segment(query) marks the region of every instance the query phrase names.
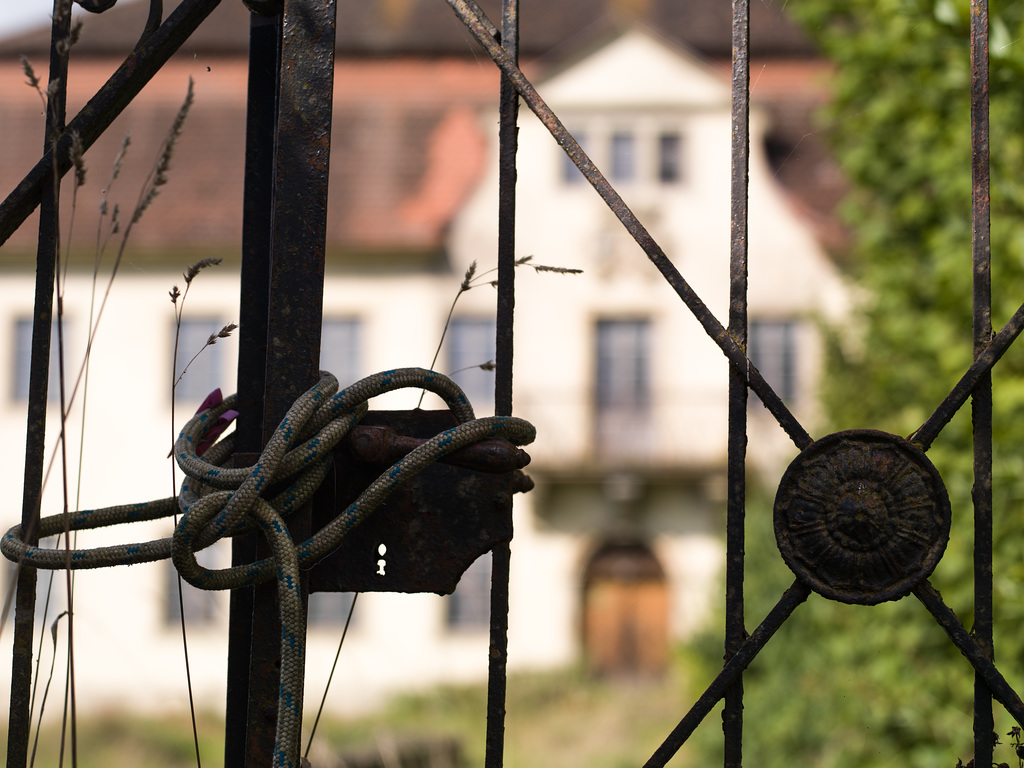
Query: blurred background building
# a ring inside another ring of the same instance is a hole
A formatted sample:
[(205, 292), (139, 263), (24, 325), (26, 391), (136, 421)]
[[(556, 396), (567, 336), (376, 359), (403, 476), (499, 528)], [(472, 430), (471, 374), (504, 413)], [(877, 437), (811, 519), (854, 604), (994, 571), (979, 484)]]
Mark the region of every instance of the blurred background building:
[[(509, 670), (546, 669), (583, 661), (598, 674), (658, 675), (672, 647), (706, 624), (719, 588), (724, 506), (727, 367), (725, 359), (533, 115), (523, 110), (520, 131), (517, 255), (532, 257), (517, 276), (515, 411), (539, 429), (529, 469), (537, 488), (514, 501)], [(94, 304), (107, 288), (118, 235), (96, 263), (100, 200), (130, 211), (192, 77), (196, 95), (164, 189), (131, 234), (69, 423), (71, 503), (83, 509), (171, 495), (173, 308), (166, 295), (188, 265), (208, 256), (225, 260), (196, 277), (185, 300), (180, 359), (189, 360), (212, 332), (238, 319), (248, 13), (239, 0), (226, 0), (87, 154), (88, 180), (64, 211), (70, 256), (64, 281), (67, 380), (77, 379)], [(429, 366), (463, 275), (473, 261), (481, 274), (495, 266), (497, 193), (497, 71), (443, 4), (424, 0), (339, 0), (322, 363), (344, 383), (393, 366)], [(522, 67), (716, 316), (727, 316), (730, 164), (729, 7), (719, 1), (551, 0), (522, 8)], [(848, 298), (833, 257), (843, 240), (832, 214), (842, 186), (818, 137), (811, 117), (825, 95), (827, 68), (778, 7), (752, 5), (750, 353), (759, 369), (804, 423), (814, 423), (821, 323), (842, 317)], [(329, 708), (346, 712), (374, 705), (395, 691), (486, 677), (489, 557), (471, 566), (453, 596), (374, 594), (360, 596)], [(169, 562), (77, 575), (75, 601), (79, 708), (185, 707), (176, 580)], [(0, 250), (0, 394), (2, 518), (5, 527), (19, 519), (36, 229), (35, 216)], [(48, 28), (0, 41), (0, 183), (7, 194), (41, 154), (43, 121), (40, 97), (24, 83), (19, 54), (45, 71)], [(475, 367), (494, 357), (494, 294), (486, 278), (459, 299), (435, 368), (455, 375), (481, 414), (491, 411), (493, 374)], [(75, 113), (118, 66), (143, 28), (148, 4), (125, 1), (86, 22), (69, 74), (69, 114)], [(223, 703), (228, 595), (185, 590), (195, 696), (207, 707)], [(201, 352), (178, 386), (173, 418), (178, 428), (212, 389), (235, 390), (236, 339), (227, 339)], [(316, 594), (311, 601), (307, 680), (314, 691), (325, 679), (351, 596)], [(752, 396), (750, 461), (757, 472), (777, 476), (795, 449)], [(168, 535), (167, 523), (78, 537), (80, 546)], [(59, 467), (49, 478), (43, 514), (60, 510)], [(418, 392), (382, 398), (375, 407), (415, 408)], [(111, 186), (110, 170), (126, 133), (131, 136), (123, 171)], [(56, 585), (46, 621), (63, 609), (63, 585)], [(582, 270), (580, 275), (535, 272), (531, 264)], [(208, 551), (208, 563), (227, 563), (226, 548)], [(59, 421), (55, 388), (50, 428)]]

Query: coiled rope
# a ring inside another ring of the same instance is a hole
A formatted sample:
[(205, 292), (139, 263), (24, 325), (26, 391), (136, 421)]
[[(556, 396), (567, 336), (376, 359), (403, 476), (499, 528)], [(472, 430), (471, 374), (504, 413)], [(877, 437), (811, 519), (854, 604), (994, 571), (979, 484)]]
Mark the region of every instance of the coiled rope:
[[(376, 373), (338, 392), (337, 378), (323, 371), (319, 382), (297, 399), (270, 438), (256, 465), (243, 468), (221, 467), (233, 454), (233, 435), (214, 443), (200, 458), (195, 451), (201, 439), (236, 402), (236, 395), (196, 415), (185, 425), (174, 445), (175, 460), (186, 475), (178, 497), (106, 508), (45, 517), (38, 522), (40, 539), (69, 530), (83, 530), (168, 517), (180, 510), (182, 515), (170, 539), (71, 551), (41, 548), (25, 544), (20, 525), (10, 529), (0, 540), (0, 551), (9, 559), (35, 568), (57, 569), (87, 569), (171, 559), (182, 577), (195, 587), (214, 591), (255, 585), (276, 577), (281, 625), (281, 677), (274, 768), (299, 768), (306, 621), (299, 588), (299, 573), (338, 547), (346, 533), (372, 513), (396, 487), (450, 452), (489, 437), (502, 437), (519, 446), (533, 442), (536, 430), (526, 421), (512, 417), (474, 418), (473, 409), (459, 386), (443, 375), (416, 367)], [(300, 545), (293, 542), (284, 521), (310, 499), (331, 468), (330, 451), (366, 412), (369, 398), (402, 388), (426, 389), (440, 396), (455, 415), (458, 425), (428, 440), (386, 470), (335, 519)], [(256, 529), (262, 531), (271, 545), (272, 557), (251, 564), (210, 571), (198, 564), (195, 554), (218, 540)], [(269, 501), (262, 493), (287, 481), (287, 486)]]

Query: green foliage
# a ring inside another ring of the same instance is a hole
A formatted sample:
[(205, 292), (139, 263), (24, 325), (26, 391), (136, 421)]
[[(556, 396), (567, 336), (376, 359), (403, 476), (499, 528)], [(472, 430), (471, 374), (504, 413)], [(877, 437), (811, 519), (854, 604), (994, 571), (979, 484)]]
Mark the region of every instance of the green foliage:
[[(864, 332), (855, 343), (835, 344), (825, 391), (827, 408), (838, 428), (871, 426), (907, 435), (923, 422), (965, 370), (971, 359), (971, 144), (969, 55), (966, 2), (903, 0), (858, 0), (841, 4), (814, 0), (789, 8), (817, 36), (825, 54), (835, 62), (834, 99), (827, 117), (838, 159), (853, 188), (843, 211), (854, 237), (855, 279), (866, 291), (860, 326)], [(1024, 136), (1020, 132), (1024, 111), (1018, 85), (1024, 66), (1024, 4), (1015, 3), (993, 16), (991, 87), (993, 322), (997, 330), (1024, 300), (1024, 178)], [(1017, 412), (1023, 393), (1024, 356), (1013, 349), (997, 368), (997, 438), (1009, 436), (1012, 425), (999, 417)], [(969, 423), (965, 421), (940, 439), (960, 457), (969, 456)]]
[[(81, 768), (189, 768), (196, 766), (195, 747), (192, 737), (192, 727), (187, 713), (154, 717), (137, 717), (118, 712), (79, 719), (77, 730), (77, 765)], [(62, 760), (60, 726), (59, 721), (44, 726), (40, 734), (35, 761), (36, 766), (72, 765), (69, 734), (66, 741)], [(223, 761), (223, 723), (214, 715), (204, 712), (198, 720), (199, 741), (204, 764), (221, 765)], [(0, 733), (0, 745), (6, 742), (6, 733)]]
[[(853, 280), (864, 298), (852, 323), (831, 337), (823, 395), (832, 430), (869, 427), (910, 436), (928, 417), (970, 365), (972, 357), (972, 277), (970, 11), (968, 0), (804, 0), (786, 7), (819, 42), (822, 52), (835, 63), (832, 104), (822, 117), (851, 190), (842, 212), (853, 236)], [(916, 598), (865, 608), (835, 604), (813, 594), (772, 640), (745, 676), (745, 753), (748, 764), (759, 766), (954, 766), (971, 758), (973, 671)], [(994, 6), (991, 21), (991, 239), (994, 330), (998, 330), (1024, 300), (1024, 97), (1024, 2)], [(1017, 344), (994, 369), (995, 648), (997, 662), (1012, 686), (1024, 685), (1024, 640), (1019, 631), (1024, 594), (1020, 536), (1024, 490), (1024, 455), (1019, 440), (1024, 400), (1024, 348)], [(954, 518), (951, 542), (931, 581), (969, 630), (973, 624), (972, 416), (968, 403), (928, 450), (949, 490)], [(752, 500), (748, 508), (747, 629), (759, 622), (793, 578), (781, 563), (771, 530), (771, 498)], [(996, 703), (997, 762), (1017, 763), (1007, 733), (1014, 723)], [(719, 728), (704, 726), (697, 739), (713, 764), (722, 737)], [(720, 647), (709, 657), (707, 676), (720, 669)]]
[[(504, 763), (507, 768), (545, 768), (549, 766), (585, 766), (589, 768), (623, 768), (640, 764), (650, 756), (682, 715), (695, 693), (686, 683), (690, 655), (680, 652), (665, 679), (632, 681), (596, 680), (579, 668), (547, 673), (512, 675), (508, 681)], [(484, 684), (462, 687), (451, 686), (397, 698), (382, 711), (366, 717), (327, 723), (321, 739), (335, 751), (372, 745), (384, 734), (397, 734), (403, 737), (448, 736), (458, 739), (463, 748), (466, 766), (483, 766), (484, 752), (486, 690)]]
[[(635, 768), (651, 755), (698, 693), (691, 684), (692, 651), (680, 649), (664, 678), (645, 680), (596, 680), (581, 668), (510, 676), (508, 683), (504, 765), (508, 768)], [(484, 765), (486, 688), (483, 683), (464, 686), (447, 686), (394, 698), (381, 710), (362, 716), (326, 717), (320, 721), (310, 754), (311, 764), (318, 767), (338, 765), (338, 755), (371, 753), (383, 745), (455, 739), (460, 744), (465, 766)], [(79, 765), (83, 768), (185, 768), (196, 765), (188, 715), (134, 716), (122, 712), (104, 716), (85, 716), (78, 719)], [(223, 765), (223, 721), (219, 714), (202, 713), (198, 720), (203, 766)], [(59, 722), (43, 728), (36, 766), (59, 766)], [(671, 764), (687, 768), (699, 764), (686, 751)], [(307, 709), (302, 746), (305, 751), (313, 712)], [(0, 730), (0, 750), (5, 746), (5, 734)], [(63, 765), (70, 765), (70, 754), (66, 753)]]

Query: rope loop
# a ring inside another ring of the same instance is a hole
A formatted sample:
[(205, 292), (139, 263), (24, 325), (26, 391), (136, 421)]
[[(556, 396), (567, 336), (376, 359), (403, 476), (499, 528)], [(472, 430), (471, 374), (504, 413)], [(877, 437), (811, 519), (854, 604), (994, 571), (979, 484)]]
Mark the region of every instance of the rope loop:
[[(224, 466), (234, 453), (233, 435), (220, 439), (199, 456), (195, 449), (224, 412), (237, 405), (236, 395), (195, 415), (182, 429), (174, 445), (175, 460), (186, 475), (177, 497), (126, 505), (45, 517), (38, 522), (39, 539), (60, 533), (163, 518), (182, 513), (171, 537), (145, 542), (71, 551), (26, 545), (20, 525), (12, 527), (0, 540), (0, 553), (25, 566), (47, 569), (87, 569), (171, 559), (182, 578), (197, 588), (212, 590), (233, 589), (258, 584), (276, 577), (282, 631), (282, 662), (275, 767), (292, 768), (298, 765), (304, 661), (305, 617), (299, 587), (300, 569), (307, 568), (339, 546), (344, 536), (376, 509), (401, 484), (447, 454), (485, 438), (502, 437), (519, 446), (531, 443), (536, 431), (527, 421), (512, 417), (477, 418), (463, 391), (449, 377), (421, 368), (402, 368), (375, 374), (340, 390), (336, 377), (323, 371), (317, 384), (298, 397), (271, 436), (257, 462), (250, 467), (232, 468)], [(369, 398), (403, 388), (425, 389), (441, 396), (459, 424), (423, 443), (382, 473), (352, 504), (306, 541), (296, 546), (287, 530), (287, 518), (309, 501), (331, 468), (331, 451), (366, 412)], [(198, 563), (196, 553), (224, 538), (257, 529), (270, 541), (272, 556), (253, 564), (209, 570)]]

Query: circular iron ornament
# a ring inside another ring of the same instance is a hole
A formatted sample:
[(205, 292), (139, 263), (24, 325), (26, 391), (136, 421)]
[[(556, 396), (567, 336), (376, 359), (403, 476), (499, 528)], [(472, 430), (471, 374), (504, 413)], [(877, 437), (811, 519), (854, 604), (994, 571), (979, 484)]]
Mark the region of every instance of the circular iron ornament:
[(831, 434), (811, 444), (789, 465), (780, 483), (774, 506), (775, 535), (782, 557), (798, 577), (820, 595), (845, 603), (871, 605), (902, 598), (934, 570), (948, 543), (951, 515), (947, 492), (936, 469), (922, 451), (900, 437), (875, 430), (852, 430)]

